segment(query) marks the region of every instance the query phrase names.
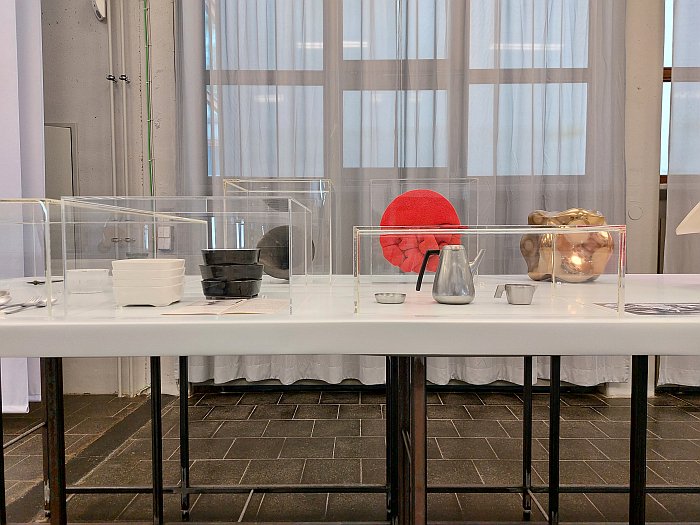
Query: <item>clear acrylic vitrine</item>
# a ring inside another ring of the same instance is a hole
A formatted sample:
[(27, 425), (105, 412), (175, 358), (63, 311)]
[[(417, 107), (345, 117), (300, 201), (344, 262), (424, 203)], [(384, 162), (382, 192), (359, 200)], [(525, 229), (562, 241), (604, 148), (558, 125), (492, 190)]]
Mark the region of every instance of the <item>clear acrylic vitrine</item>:
[(333, 264), (334, 236), (334, 215), (333, 202), (335, 197), (333, 185), (330, 179), (286, 178), (244, 178), (234, 179), (224, 179), (224, 195), (234, 197), (248, 197), (258, 200), (262, 198), (292, 198), (308, 209), (311, 215), (311, 222), (312, 262), (309, 269), (311, 274), (317, 277), (326, 276), (330, 279), (334, 268)]
[[(405, 314), (450, 316), (457, 315), (535, 315), (558, 316), (566, 315), (595, 316), (622, 315), (624, 302), (625, 249), (625, 226), (580, 227), (474, 226), (454, 228), (402, 228), (356, 227), (354, 231), (353, 261), (354, 265), (354, 308), (356, 313)], [(475, 297), (469, 305), (441, 305), (433, 299), (431, 292), (440, 255), (431, 255), (428, 259), (421, 289), (416, 291), (418, 274), (428, 250), (440, 251), (445, 245), (459, 245), (464, 247), (465, 260), (473, 261), (483, 249), (483, 258), (474, 273)], [(505, 296), (499, 299), (494, 297), (498, 284), (529, 284), (535, 287), (532, 305), (510, 305)], [(377, 302), (376, 293), (405, 293), (405, 303), (398, 305), (384, 305)]]

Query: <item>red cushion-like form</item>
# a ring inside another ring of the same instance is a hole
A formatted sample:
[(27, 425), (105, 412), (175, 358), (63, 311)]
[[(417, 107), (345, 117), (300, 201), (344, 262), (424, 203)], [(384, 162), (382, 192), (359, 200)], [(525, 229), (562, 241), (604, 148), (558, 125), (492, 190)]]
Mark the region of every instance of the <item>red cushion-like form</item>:
[[(431, 190), (420, 189), (406, 192), (393, 200), (386, 209), (381, 219), (380, 226), (385, 227), (401, 226), (420, 227), (447, 227), (460, 225), (460, 220), (452, 204), (441, 194)], [(384, 256), (392, 265), (399, 267), (402, 271), (418, 273), (424, 256), (427, 250), (438, 249), (447, 244), (460, 244), (459, 235), (412, 235), (381, 235), (380, 240)], [(434, 272), (437, 268), (438, 258), (432, 257), (427, 266), (427, 270)]]

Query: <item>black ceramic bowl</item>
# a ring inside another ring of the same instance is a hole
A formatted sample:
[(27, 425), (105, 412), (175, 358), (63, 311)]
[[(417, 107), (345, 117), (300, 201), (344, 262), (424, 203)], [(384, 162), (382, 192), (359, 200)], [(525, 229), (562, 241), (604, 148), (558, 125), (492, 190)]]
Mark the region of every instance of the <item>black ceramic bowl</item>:
[(203, 279), (208, 280), (213, 280), (228, 281), (254, 279), (258, 280), (262, 278), (263, 268), (262, 264), (232, 264), (228, 265), (200, 265), (200, 271)]
[(260, 249), (205, 249), (201, 251), (206, 265), (247, 264), (253, 264), (258, 263), (260, 254)]
[(202, 287), (204, 294), (207, 298), (249, 298), (256, 297), (260, 291), (262, 280), (242, 280), (232, 281), (210, 280), (202, 280)]

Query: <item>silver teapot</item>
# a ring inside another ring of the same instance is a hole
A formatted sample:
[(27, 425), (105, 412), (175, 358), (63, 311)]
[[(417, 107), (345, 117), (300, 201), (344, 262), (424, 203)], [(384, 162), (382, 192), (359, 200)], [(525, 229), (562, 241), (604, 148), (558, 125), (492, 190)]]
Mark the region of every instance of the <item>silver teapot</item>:
[(425, 254), (416, 285), (416, 291), (420, 290), (424, 274), (429, 258), (435, 255), (439, 255), (439, 260), (432, 288), (432, 296), (438, 303), (447, 304), (469, 304), (474, 300), (475, 292), (473, 274), (477, 269), (486, 250), (481, 249), (472, 263), (467, 261), (466, 248), (462, 245), (445, 245), (439, 250), (428, 250)]

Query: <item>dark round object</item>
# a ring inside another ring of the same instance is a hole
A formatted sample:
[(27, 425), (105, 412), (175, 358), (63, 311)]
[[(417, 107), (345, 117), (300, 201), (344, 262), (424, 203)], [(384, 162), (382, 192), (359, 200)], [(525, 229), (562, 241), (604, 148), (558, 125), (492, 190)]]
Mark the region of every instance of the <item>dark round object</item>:
[(254, 279), (258, 280), (262, 278), (263, 268), (263, 264), (231, 264), (229, 265), (199, 265), (201, 274), (203, 279), (208, 279), (226, 281)]
[(289, 280), (289, 227), (286, 225), (273, 228), (266, 233), (256, 245), (260, 250), (260, 261), (264, 266), (264, 272), (272, 277)]
[[(266, 233), (256, 245), (260, 250), (260, 261), (264, 266), (264, 272), (271, 277), (288, 280), (289, 276), (289, 226), (285, 225), (273, 228)], [(311, 251), (311, 259), (315, 259), (315, 245), (312, 240)]]
[(238, 264), (238, 265), (259, 263), (260, 249), (203, 249), (202, 254), (206, 265), (217, 265)]
[(207, 298), (250, 298), (255, 297), (259, 294), (261, 286), (261, 280), (256, 279), (250, 280), (238, 280), (234, 281), (212, 280), (202, 280), (202, 287), (204, 294)]

